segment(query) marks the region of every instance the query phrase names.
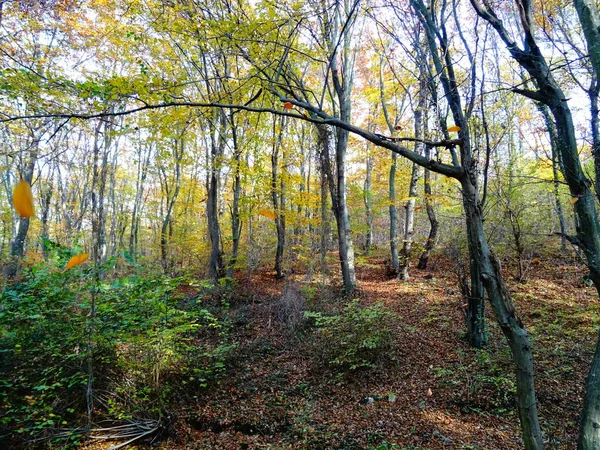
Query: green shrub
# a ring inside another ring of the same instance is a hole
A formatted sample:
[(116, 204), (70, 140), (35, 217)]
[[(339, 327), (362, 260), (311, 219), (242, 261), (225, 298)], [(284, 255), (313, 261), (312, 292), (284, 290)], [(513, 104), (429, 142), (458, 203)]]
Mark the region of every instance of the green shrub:
[(327, 364), (343, 371), (352, 371), (375, 368), (385, 361), (393, 359), (393, 314), (383, 308), (383, 304), (376, 304), (372, 306), (362, 307), (357, 300), (353, 300), (344, 307), (340, 314), (328, 316), (318, 312), (305, 312), (305, 317), (314, 320), (317, 330), (315, 345), (318, 354)]
[[(166, 409), (173, 396), (190, 387), (196, 392), (225, 371), (225, 360), (231, 347), (228, 338), (229, 328), (226, 311), (221, 307), (209, 311), (196, 303), (183, 305), (174, 293), (183, 280), (136, 274), (116, 280), (95, 280), (92, 267), (78, 267), (62, 273), (49, 263), (25, 273), (24, 282), (6, 289), (0, 296), (0, 443), (6, 442), (16, 447), (33, 438), (49, 438), (58, 428), (74, 428), (86, 425), (87, 413), (86, 391), (89, 377), (88, 365), (91, 360), (93, 370), (94, 416), (115, 419), (128, 418), (134, 416), (158, 416)], [(95, 301), (96, 316), (90, 314), (93, 297)], [(58, 447), (67, 448), (67, 443), (59, 442)]]

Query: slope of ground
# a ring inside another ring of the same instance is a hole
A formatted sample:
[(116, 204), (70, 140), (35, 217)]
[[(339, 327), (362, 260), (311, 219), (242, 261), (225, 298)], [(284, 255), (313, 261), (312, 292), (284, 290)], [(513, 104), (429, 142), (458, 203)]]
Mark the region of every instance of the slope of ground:
[[(176, 437), (161, 444), (164, 448), (207, 449), (269, 448), (274, 449), (378, 449), (395, 448), (420, 449), (521, 449), (518, 420), (514, 404), (514, 384), (507, 347), (488, 310), (489, 346), (480, 351), (469, 348), (464, 339), (463, 300), (457, 288), (452, 261), (435, 260), (428, 271), (412, 270), (411, 281), (401, 282), (387, 276), (385, 261), (372, 259), (360, 263), (357, 268), (359, 287), (355, 295), (364, 305), (380, 302), (397, 316), (395, 334), (395, 361), (378, 369), (342, 377), (316, 363), (310, 342), (310, 329), (290, 331), (278, 319), (277, 306), (284, 287), (293, 280), (275, 281), (269, 272), (255, 276), (250, 283), (240, 282), (246, 300), (232, 303), (235, 339), (238, 345), (226, 377), (177, 409)], [(548, 449), (568, 449), (575, 447), (578, 419), (585, 377), (596, 337), (598, 305), (594, 290), (579, 282), (585, 273), (582, 267), (555, 260), (541, 260), (531, 267), (526, 283), (517, 283), (506, 273), (519, 312), (533, 340), (540, 415)], [(336, 302), (335, 289), (316, 282), (303, 292), (310, 292), (322, 301)], [(368, 397), (381, 398), (370, 403)]]

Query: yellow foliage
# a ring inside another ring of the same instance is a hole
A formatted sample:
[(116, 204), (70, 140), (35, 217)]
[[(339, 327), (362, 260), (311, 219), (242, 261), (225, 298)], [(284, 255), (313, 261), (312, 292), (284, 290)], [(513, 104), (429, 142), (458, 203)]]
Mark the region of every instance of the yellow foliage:
[(276, 214), (270, 211), (266, 210), (260, 210), (258, 214), (273, 220), (275, 220), (277, 216)]
[(74, 256), (70, 258), (65, 267), (65, 271), (80, 264), (84, 262), (88, 259), (89, 255), (87, 252), (86, 253), (82, 253)]
[(35, 214), (34, 205), (32, 192), (29, 183), (21, 179), (14, 188), (12, 197), (13, 205), (20, 217), (25, 218), (32, 218)]

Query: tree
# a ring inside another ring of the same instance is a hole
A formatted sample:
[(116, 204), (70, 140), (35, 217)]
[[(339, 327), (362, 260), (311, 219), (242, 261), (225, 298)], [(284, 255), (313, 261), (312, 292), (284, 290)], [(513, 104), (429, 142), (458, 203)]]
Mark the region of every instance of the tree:
[[(533, 80), (537, 90), (514, 89), (514, 91), (548, 106), (553, 115), (556, 128), (556, 146), (564, 167), (563, 175), (569, 186), (571, 195), (575, 200), (574, 207), (577, 220), (577, 237), (567, 237), (579, 246), (585, 255), (590, 272), (590, 276), (596, 288), (600, 293), (600, 228), (590, 183), (582, 169), (577, 147), (576, 137), (571, 112), (568, 105), (568, 100), (553, 75), (534, 35), (532, 15), (533, 9), (530, 1), (518, 2), (523, 42), (522, 48), (513, 41), (497, 14), (488, 6), (484, 7), (476, 0), (470, 1), (479, 15), (493, 27), (506, 46), (511, 55)], [(600, 430), (593, 424), (600, 422), (597, 411), (600, 411), (600, 386), (595, 380), (600, 370), (600, 346), (595, 353), (589, 375), (582, 417), (582, 426), (579, 444), (580, 449), (594, 449), (600, 441)], [(542, 448), (544, 444), (540, 441), (534, 448)]]

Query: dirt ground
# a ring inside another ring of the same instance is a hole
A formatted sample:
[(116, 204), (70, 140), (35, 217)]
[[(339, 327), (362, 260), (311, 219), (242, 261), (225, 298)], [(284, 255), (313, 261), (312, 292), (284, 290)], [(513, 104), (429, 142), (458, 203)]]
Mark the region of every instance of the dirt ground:
[[(507, 449), (522, 449), (514, 400), (515, 390), (507, 346), (488, 309), (489, 345), (482, 351), (471, 349), (464, 339), (463, 300), (458, 290), (452, 260), (434, 260), (427, 271), (412, 270), (409, 282), (401, 282), (388, 275), (384, 260), (362, 259), (357, 265), (358, 289), (354, 296), (364, 305), (381, 302), (395, 314), (395, 358), (379, 368), (342, 377), (322, 368), (311, 354), (310, 331), (289, 331), (276, 317), (277, 302), (287, 283), (307, 284), (306, 276), (276, 281), (271, 273), (258, 274), (249, 282), (240, 281), (239, 288), (244, 291), (244, 301), (232, 302), (231, 309), (236, 319), (233, 330), (237, 348), (226, 377), (195, 397), (192, 403), (185, 402), (177, 407), (173, 437), (159, 444), (160, 448), (183, 449)], [(597, 335), (598, 323), (598, 301), (594, 290), (581, 282), (586, 270), (575, 263), (542, 258), (531, 265), (526, 282), (519, 283), (512, 279), (510, 269), (506, 274), (517, 309), (530, 334), (533, 344), (540, 417), (548, 449), (575, 449), (584, 382)], [(320, 283), (317, 276), (312, 281), (312, 291), (323, 303), (336, 289)]]

